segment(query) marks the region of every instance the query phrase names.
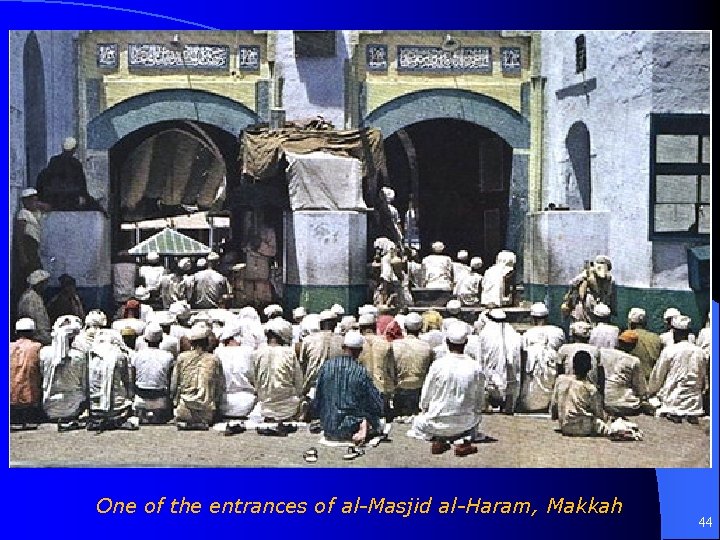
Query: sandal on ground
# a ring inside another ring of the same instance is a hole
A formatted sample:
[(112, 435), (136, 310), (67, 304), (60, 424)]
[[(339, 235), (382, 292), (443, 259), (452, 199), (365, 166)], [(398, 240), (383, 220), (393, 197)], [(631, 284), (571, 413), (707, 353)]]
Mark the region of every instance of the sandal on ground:
[(227, 422), (223, 433), (225, 436), (230, 436), (242, 433), (246, 431), (246, 427), (244, 422), (239, 422), (233, 423)]
[(322, 432), (322, 426), (320, 421), (318, 420), (312, 420), (309, 425), (308, 428), (309, 432), (314, 434), (318, 434)]
[(356, 446), (348, 446), (346, 452), (343, 456), (343, 460), (352, 460), (365, 454), (363, 449)]
[(447, 442), (443, 441), (433, 441), (431, 448), (431, 455), (439, 455), (445, 452), (450, 449), (451, 445)]
[(259, 435), (265, 436), (286, 437), (289, 433), (284, 429), (279, 429), (275, 427), (257, 427), (255, 432)]
[(455, 455), (459, 457), (464, 457), (469, 455), (476, 454), (478, 451), (477, 447), (469, 443), (461, 443), (463, 444), (456, 445), (454, 451)]
[(82, 427), (78, 421), (70, 421), (65, 423), (61, 422), (58, 422), (57, 427), (57, 432), (67, 432), (82, 429)]
[(306, 462), (311, 463), (317, 462), (318, 458), (318, 452), (316, 448), (312, 447), (308, 449), (303, 453), (303, 458)]

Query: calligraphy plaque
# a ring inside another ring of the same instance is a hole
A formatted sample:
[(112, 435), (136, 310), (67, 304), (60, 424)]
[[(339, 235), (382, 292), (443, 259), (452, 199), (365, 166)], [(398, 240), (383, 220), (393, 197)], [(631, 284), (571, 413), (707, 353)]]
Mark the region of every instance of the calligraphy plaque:
[(417, 71), (446, 72), (457, 71), (479, 73), (492, 73), (491, 47), (462, 47), (455, 51), (445, 51), (440, 47), (418, 46), (406, 46), (400, 45), (398, 49), (397, 71)]
[(500, 51), (501, 55), (501, 61), (502, 71), (505, 73), (519, 73), (521, 70), (521, 49), (518, 47), (501, 47)]
[(128, 44), (128, 65), (132, 68), (182, 68), (224, 70), (229, 68), (229, 47), (222, 45), (199, 45), (189, 44), (177, 49), (160, 44)]
[(387, 45), (377, 44), (368, 44), (366, 47), (366, 65), (368, 70), (373, 71), (386, 71), (388, 68), (388, 49)]
[(238, 69), (245, 71), (255, 71), (260, 69), (260, 46), (249, 46), (241, 45), (238, 49)]
[(104, 68), (113, 69), (118, 67), (118, 45), (116, 44), (102, 43), (97, 45), (97, 68)]

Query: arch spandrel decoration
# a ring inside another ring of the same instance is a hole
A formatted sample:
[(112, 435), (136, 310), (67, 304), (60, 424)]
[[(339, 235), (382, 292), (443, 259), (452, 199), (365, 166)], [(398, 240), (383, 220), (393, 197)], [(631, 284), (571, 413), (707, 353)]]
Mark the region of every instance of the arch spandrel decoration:
[(530, 124), (528, 120), (512, 108), (488, 96), (467, 90), (453, 89), (429, 89), (406, 94), (382, 105), (366, 116), (362, 125), (379, 128), (386, 138), (402, 128), (422, 121), (443, 118), (450, 118), (472, 122), (482, 126), (494, 132), (514, 148), (530, 148)]
[(109, 108), (89, 122), (87, 132), (87, 145), (89, 149), (106, 150), (127, 135), (145, 126), (163, 121), (186, 120), (194, 120), (218, 127), (230, 133), (238, 134), (248, 126), (257, 123), (259, 119), (256, 113), (244, 105), (228, 98), (204, 91), (185, 89), (171, 89), (150, 92), (132, 97)]

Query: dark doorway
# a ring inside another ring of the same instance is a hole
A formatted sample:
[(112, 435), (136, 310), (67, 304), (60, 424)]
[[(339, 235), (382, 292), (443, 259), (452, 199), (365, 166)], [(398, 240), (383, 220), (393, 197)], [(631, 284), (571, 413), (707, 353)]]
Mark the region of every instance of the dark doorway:
[(440, 240), (446, 244), (448, 254), (454, 257), (458, 250), (465, 249), (473, 256), (481, 256), (487, 267), (493, 262), (497, 252), (505, 248), (508, 217), (508, 194), (511, 174), (512, 148), (492, 131), (470, 122), (451, 119), (438, 119), (416, 123), (387, 138), (385, 144), (389, 178), (388, 183), (396, 190), (396, 205), (402, 217), (406, 212), (411, 193), (415, 190), (414, 200), (418, 201), (420, 235), (423, 255), (427, 253), (432, 242)]
[(573, 209), (591, 210), (591, 168), (590, 145), (590, 135), (586, 125), (579, 121), (570, 126), (565, 142), (571, 164), (576, 185), (572, 185), (572, 181), (566, 186), (568, 206)]
[(38, 174), (46, 166), (47, 154), (46, 110), (45, 91), (45, 83), (43, 61), (40, 46), (35, 32), (30, 32), (25, 43), (23, 53), (23, 74), (26, 168), (27, 185), (35, 187)]

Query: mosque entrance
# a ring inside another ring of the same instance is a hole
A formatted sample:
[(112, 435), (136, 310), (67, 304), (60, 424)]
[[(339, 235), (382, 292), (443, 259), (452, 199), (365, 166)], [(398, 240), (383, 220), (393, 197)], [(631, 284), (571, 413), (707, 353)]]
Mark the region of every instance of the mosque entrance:
[(448, 254), (454, 257), (458, 250), (465, 249), (473, 256), (481, 256), (486, 267), (493, 263), (497, 253), (505, 247), (508, 224), (508, 199), (512, 165), (512, 147), (494, 132), (472, 122), (453, 119), (433, 119), (412, 124), (397, 131), (384, 141), (388, 170), (388, 182), (396, 191), (396, 205), (401, 215), (405, 217), (411, 198), (419, 215), (419, 230), (422, 255), (428, 253), (432, 242), (440, 240), (445, 243)]

